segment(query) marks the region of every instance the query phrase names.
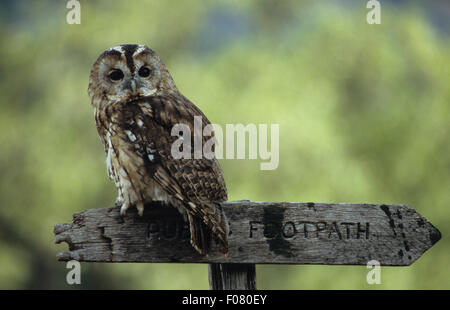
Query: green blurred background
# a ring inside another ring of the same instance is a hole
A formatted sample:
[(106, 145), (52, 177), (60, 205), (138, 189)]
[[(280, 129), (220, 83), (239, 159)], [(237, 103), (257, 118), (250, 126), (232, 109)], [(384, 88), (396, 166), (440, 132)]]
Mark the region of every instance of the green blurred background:
[(105, 155), (94, 125), (93, 111), (87, 93), (89, 70), (102, 50), (123, 43), (144, 43), (158, 52), (172, 74), (181, 92), (201, 108), (213, 123), (275, 123), (280, 125), (280, 162), (277, 171), (260, 171), (258, 160), (221, 160), (231, 200), (401, 203), (411, 205), (441, 230), (443, 239), (410, 267), (382, 267), (382, 285), (369, 286), (366, 282), (367, 269), (363, 266), (257, 266), (258, 288), (266, 289), (450, 289), (450, 210), (450, 56), (450, 3), (446, 1), (382, 1), (382, 25), (366, 24), (366, 1), (270, 1), (266, 0), (240, 1), (81, 1), (81, 25), (66, 24), (66, 1), (1, 1), (0, 5), (0, 232), (0, 289), (56, 288), (61, 289), (208, 289), (207, 266), (191, 264), (82, 264), (82, 285), (73, 287), (66, 284), (66, 264), (56, 261), (55, 253), (68, 249), (66, 245), (53, 245), (53, 224), (71, 221), (72, 213), (85, 209), (112, 206), (116, 196), (114, 185), (106, 178)]

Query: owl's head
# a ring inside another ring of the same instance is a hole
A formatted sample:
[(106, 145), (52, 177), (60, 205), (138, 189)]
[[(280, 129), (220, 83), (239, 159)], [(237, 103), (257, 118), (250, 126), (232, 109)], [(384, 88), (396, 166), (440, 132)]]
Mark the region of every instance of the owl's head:
[(136, 99), (140, 97), (144, 97), (156, 95), (163, 91), (173, 92), (177, 90), (172, 78), (157, 54), (145, 45), (126, 44), (111, 48), (102, 53), (94, 64), (91, 72), (88, 92), (91, 98), (108, 102), (115, 102), (120, 101), (124, 102)]

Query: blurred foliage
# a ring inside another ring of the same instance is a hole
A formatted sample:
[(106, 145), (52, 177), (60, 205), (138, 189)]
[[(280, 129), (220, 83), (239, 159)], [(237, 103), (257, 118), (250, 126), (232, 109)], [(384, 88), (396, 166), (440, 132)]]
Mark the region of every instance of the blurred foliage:
[[(54, 223), (69, 222), (74, 211), (110, 206), (116, 197), (115, 185), (106, 178), (105, 155), (94, 125), (93, 113), (87, 93), (88, 78), (91, 65), (103, 50), (122, 43), (143, 43), (156, 50), (168, 67), (182, 93), (196, 103), (214, 123), (276, 123), (280, 125), (280, 164), (276, 171), (260, 171), (258, 160), (221, 160), (231, 200), (401, 203), (411, 205), (441, 230), (444, 238), (409, 268), (382, 268), (382, 285), (374, 287), (365, 283), (367, 268), (351, 266), (257, 266), (258, 288), (274, 289), (414, 289), (449, 288), (450, 234), (450, 194), (450, 121), (450, 49), (448, 32), (437, 30), (420, 4), (405, 5), (382, 4), (382, 25), (368, 25), (365, 20), (367, 10), (361, 1), (142, 1), (137, 6), (125, 1), (82, 1), (82, 25), (66, 25), (65, 1), (0, 1), (0, 172), (0, 288), (72, 288), (65, 283), (66, 265), (55, 260), (55, 253), (66, 249), (66, 245), (54, 245), (52, 231)], [(207, 289), (207, 266), (173, 264), (82, 264), (82, 288), (171, 289)]]

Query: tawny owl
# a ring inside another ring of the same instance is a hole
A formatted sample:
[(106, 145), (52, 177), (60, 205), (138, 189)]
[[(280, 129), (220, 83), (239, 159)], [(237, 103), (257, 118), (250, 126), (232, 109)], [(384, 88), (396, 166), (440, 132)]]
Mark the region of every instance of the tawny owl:
[[(185, 137), (170, 134), (175, 124), (186, 124), (193, 135), (200, 135), (204, 144), (207, 140), (198, 129), (194, 132), (194, 116), (201, 116), (203, 128), (210, 123), (203, 113), (192, 103), (179, 92), (170, 74), (156, 53), (146, 46), (128, 44), (111, 48), (102, 53), (94, 64), (90, 75), (89, 92), (95, 111), (96, 125), (107, 155), (108, 176), (115, 182), (118, 192), (117, 205), (121, 205), (120, 213), (124, 215), (130, 206), (136, 206), (139, 216), (143, 214), (145, 205), (153, 201), (161, 201), (177, 208), (189, 222), (192, 246), (201, 254), (206, 254), (211, 237), (215, 239), (223, 253), (228, 252), (228, 229), (227, 222), (219, 203), (227, 200), (227, 192), (222, 171), (215, 157), (198, 159), (190, 158), (175, 159), (171, 152), (172, 143)], [(194, 151), (193, 142), (190, 150)]]

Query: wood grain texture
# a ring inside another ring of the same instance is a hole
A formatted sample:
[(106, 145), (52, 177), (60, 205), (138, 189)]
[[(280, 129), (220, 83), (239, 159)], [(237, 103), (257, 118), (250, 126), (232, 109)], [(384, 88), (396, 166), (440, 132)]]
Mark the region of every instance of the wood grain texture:
[(126, 216), (120, 217), (118, 208), (90, 209), (74, 214), (72, 223), (54, 225), (55, 243), (66, 242), (69, 246), (69, 251), (57, 254), (58, 259), (62, 261), (74, 260), (90, 262), (232, 263), (261, 264), (316, 264), (339, 265), (366, 265), (369, 260), (377, 260), (384, 266), (407, 266), (415, 261), (441, 238), (440, 232), (422, 216), (407, 205), (351, 204), (236, 201), (223, 203), (224, 209), (230, 225), (229, 246), (228, 256), (223, 256), (214, 243), (211, 253), (207, 256), (201, 256), (190, 246), (188, 226), (176, 210), (156, 203), (146, 206), (143, 218), (138, 216), (135, 208), (130, 209)]
[(256, 268), (255, 264), (209, 264), (209, 269), (208, 269), (210, 289), (215, 290), (256, 290)]

